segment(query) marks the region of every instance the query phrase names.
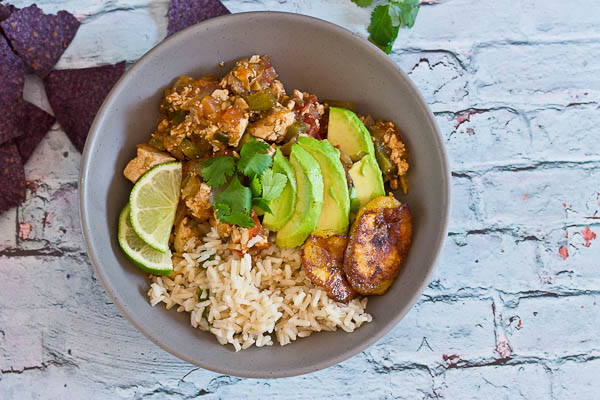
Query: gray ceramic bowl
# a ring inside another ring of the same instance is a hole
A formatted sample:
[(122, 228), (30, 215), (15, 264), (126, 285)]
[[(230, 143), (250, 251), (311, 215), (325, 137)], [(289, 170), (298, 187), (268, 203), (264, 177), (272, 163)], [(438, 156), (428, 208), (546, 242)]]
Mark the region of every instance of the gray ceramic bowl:
[[(87, 140), (81, 166), (80, 206), (83, 231), (92, 263), (108, 294), (132, 323), (156, 344), (182, 359), (204, 368), (222, 373), (246, 377), (280, 377), (309, 373), (338, 363), (356, 354), (375, 342), (399, 322), (417, 300), (428, 281), (444, 242), (449, 210), (449, 174), (441, 137), (431, 112), (408, 77), (382, 52), (370, 43), (335, 25), (309, 17), (285, 13), (261, 12), (238, 14), (217, 18), (189, 28), (161, 43), (136, 63), (120, 80), (107, 98), (97, 116)], [(400, 200), (409, 204), (414, 220), (413, 244), (403, 270), (386, 295), (369, 299), (368, 310), (375, 319), (351, 334), (342, 331), (316, 333), (284, 347), (253, 348), (236, 353), (229, 347), (220, 346), (212, 335), (190, 327), (188, 314), (151, 306), (146, 295), (149, 285), (146, 274), (135, 268), (120, 251), (117, 239), (117, 218), (127, 199), (132, 185), (122, 177), (122, 170), (135, 153), (136, 144), (146, 141), (156, 123), (162, 91), (181, 75), (224, 74), (236, 59), (254, 54), (269, 54), (287, 90), (297, 88), (327, 98), (357, 101), (359, 113), (394, 121), (402, 130), (411, 155), (409, 196), (399, 195)], [(225, 60), (224, 69), (216, 64)]]

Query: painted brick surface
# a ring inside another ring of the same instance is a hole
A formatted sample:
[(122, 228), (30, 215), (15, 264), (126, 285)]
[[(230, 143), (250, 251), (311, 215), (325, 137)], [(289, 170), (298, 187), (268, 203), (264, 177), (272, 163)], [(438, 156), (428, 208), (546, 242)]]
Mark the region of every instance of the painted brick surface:
[[(84, 249), (77, 214), (77, 186), (80, 157), (57, 123), (25, 166), (29, 181), (27, 202), (0, 217), (0, 399), (181, 399), (314, 398), (415, 399), (598, 399), (600, 367), (600, 238), (592, 239), (600, 230), (600, 45), (600, 11), (595, 0), (537, 0), (518, 3), (510, 0), (434, 0), (423, 6), (414, 29), (401, 32), (391, 56), (420, 89), (436, 116), (451, 160), (453, 197), (450, 232), (440, 263), (421, 299), (399, 325), (372, 347), (340, 365), (305, 376), (274, 380), (253, 380), (218, 375), (184, 363), (153, 345), (120, 314), (94, 275)], [(57, 66), (61, 68), (79, 68), (126, 60), (133, 63), (166, 35), (168, 0), (39, 0), (38, 5), (50, 13), (66, 8), (83, 20), (78, 35)], [(370, 12), (347, 0), (224, 0), (230, 11), (276, 10), (298, 12), (329, 20), (366, 37)], [(24, 98), (50, 111), (40, 80), (28, 75)], [(15, 6), (27, 6), (30, 1), (14, 0)]]

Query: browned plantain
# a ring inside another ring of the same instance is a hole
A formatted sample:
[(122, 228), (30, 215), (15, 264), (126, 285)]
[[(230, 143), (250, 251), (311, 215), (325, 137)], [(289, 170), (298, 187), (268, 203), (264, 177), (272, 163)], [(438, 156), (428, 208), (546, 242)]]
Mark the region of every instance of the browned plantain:
[(344, 272), (349, 283), (357, 292), (363, 295), (379, 295), (384, 294), (397, 276), (410, 248), (412, 235), (412, 219), (409, 209), (391, 196), (387, 197), (383, 196), (371, 201), (361, 209), (351, 229), (350, 236), (344, 259)]
[(356, 293), (348, 283), (345, 278), (342, 272), (344, 253), (348, 241), (346, 235), (335, 235), (321, 234), (319, 235), (312, 235), (305, 243), (302, 250), (302, 261), (305, 273), (312, 283), (326, 289), (329, 296), (337, 301), (345, 303), (356, 297)]

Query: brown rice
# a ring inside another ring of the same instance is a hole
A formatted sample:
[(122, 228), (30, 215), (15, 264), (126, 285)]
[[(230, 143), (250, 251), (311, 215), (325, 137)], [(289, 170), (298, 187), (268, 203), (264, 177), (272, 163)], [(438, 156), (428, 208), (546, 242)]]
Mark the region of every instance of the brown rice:
[(373, 318), (366, 312), (367, 298), (357, 298), (346, 304), (336, 302), (327, 296), (326, 291), (314, 285), (307, 279), (301, 266), (300, 248), (284, 249), (273, 244), (253, 256), (249, 254), (239, 255), (222, 242), (214, 227), (198, 244), (193, 237), (186, 245), (184, 254), (174, 258), (174, 273), (169, 277), (151, 276), (151, 286), (148, 294), (152, 307), (161, 302), (169, 309), (175, 306), (178, 312), (189, 312), (191, 326), (213, 333), (221, 345), (232, 344), (236, 351), (255, 345), (259, 347), (273, 344), (274, 338), (283, 346), (300, 337), (306, 337), (316, 331), (333, 331), (339, 328), (350, 333)]

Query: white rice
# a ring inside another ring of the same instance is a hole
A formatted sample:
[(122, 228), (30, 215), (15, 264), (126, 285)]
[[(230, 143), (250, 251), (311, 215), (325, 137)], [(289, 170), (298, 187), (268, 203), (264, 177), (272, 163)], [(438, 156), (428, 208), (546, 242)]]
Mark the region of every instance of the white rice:
[(236, 351), (255, 345), (259, 347), (273, 344), (274, 339), (283, 346), (298, 338), (305, 337), (316, 331), (333, 331), (339, 328), (350, 333), (373, 318), (366, 312), (367, 298), (357, 298), (346, 304), (339, 303), (328, 297), (325, 290), (314, 285), (307, 279), (301, 266), (301, 253), (299, 248), (283, 249), (273, 244), (253, 256), (246, 254), (242, 256), (226, 248), (213, 227), (198, 246), (193, 238), (186, 246), (186, 251), (181, 258), (174, 258), (174, 273), (169, 277), (151, 276), (151, 286), (148, 294), (152, 307), (163, 301), (167, 309), (176, 307), (177, 311), (190, 313), (191, 326), (213, 333), (221, 345), (232, 344)]

